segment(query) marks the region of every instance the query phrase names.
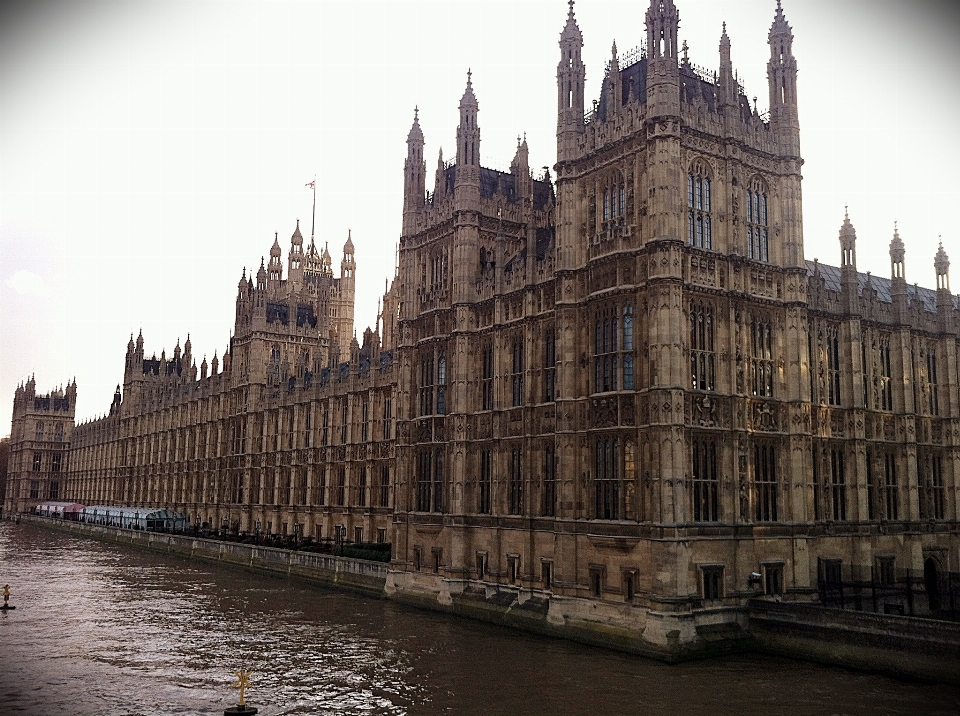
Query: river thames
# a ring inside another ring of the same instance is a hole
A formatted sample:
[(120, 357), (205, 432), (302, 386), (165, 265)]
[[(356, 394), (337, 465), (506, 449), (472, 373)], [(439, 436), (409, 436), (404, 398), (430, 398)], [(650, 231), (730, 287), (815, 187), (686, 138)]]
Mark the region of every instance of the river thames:
[(246, 700), (264, 716), (287, 714), (499, 714), (568, 716), (573, 714), (790, 715), (871, 714), (935, 715), (960, 714), (960, 690), (945, 686), (913, 683), (767, 656), (736, 656), (671, 666), (649, 660), (409, 609), (391, 602), (302, 586), (282, 579), (229, 570), (214, 564), (140, 552), (25, 524), (1, 523), (0, 528), (0, 582), (10, 584), (14, 609), (0, 615), (0, 713), (29, 715), (148, 716), (163, 714), (218, 714), (237, 702), (231, 672), (242, 667), (254, 670)]

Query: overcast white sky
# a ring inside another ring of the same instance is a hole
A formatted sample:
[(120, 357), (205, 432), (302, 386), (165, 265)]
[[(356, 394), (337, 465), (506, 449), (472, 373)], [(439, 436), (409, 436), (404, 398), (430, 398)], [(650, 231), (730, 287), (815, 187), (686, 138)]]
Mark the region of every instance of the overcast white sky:
[[(391, 275), (401, 222), (402, 170), (413, 107), (419, 105), (430, 178), (441, 146), (447, 159), (454, 154), (458, 107), (469, 66), (480, 107), (481, 159), (486, 166), (508, 169), (519, 133), (527, 133), (532, 168), (555, 163), (557, 42), (568, 12), (566, 0), (394, 0), (294, 2), (22, 0), (0, 4), (0, 433), (8, 434), (14, 389), (33, 372), (42, 393), (78, 379), (78, 420), (106, 412), (122, 372), (127, 339), (142, 328), (147, 354), (172, 349), (190, 333), (196, 357), (222, 355), (233, 326), (235, 289), (243, 268), (258, 267), (278, 230), (285, 253), (297, 217), (308, 234), (312, 195), (303, 185), (317, 175), (317, 242), (329, 242), (336, 271), (349, 228), (356, 246), (358, 293), (355, 321), (358, 333), (375, 322), (378, 298)], [(937, 237), (960, 266), (955, 175), (960, 164), (958, 15), (951, 2), (900, 2), (877, 0), (784, 0), (798, 58), (806, 257), (838, 264), (837, 235), (846, 203), (858, 234), (858, 268), (889, 277), (888, 246), (896, 219), (907, 247), (906, 280), (933, 287)], [(762, 111), (767, 105), (767, 33), (775, 11), (775, 0), (676, 0), (692, 63), (716, 69), (721, 23), (726, 20), (734, 66)], [(584, 37), (588, 101), (596, 96), (613, 40), (622, 54), (644, 39), (645, 1), (580, 0), (574, 9)]]

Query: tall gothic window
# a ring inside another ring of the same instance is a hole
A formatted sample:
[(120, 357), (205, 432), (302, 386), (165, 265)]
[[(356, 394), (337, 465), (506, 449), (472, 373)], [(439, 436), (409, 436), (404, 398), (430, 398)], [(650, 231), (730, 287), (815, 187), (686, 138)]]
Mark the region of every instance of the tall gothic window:
[(334, 500), (334, 504), (340, 506), (346, 506), (346, 475), (345, 468), (341, 467), (337, 471)]
[(622, 339), (621, 344), (622, 348), (623, 390), (633, 390), (634, 386), (634, 368), (633, 353), (634, 345), (633, 322), (633, 310), (631, 305), (628, 305), (623, 308), (622, 329)]
[(639, 497), (636, 491), (636, 482), (637, 468), (635, 443), (631, 440), (626, 440), (624, 444), (623, 457), (624, 510), (625, 519), (634, 520), (638, 519)]
[(512, 357), (512, 372), (511, 376), (512, 398), (512, 405), (515, 407), (522, 405), (524, 400), (523, 386), (524, 366), (524, 351), (523, 338), (520, 337), (513, 340)]
[(712, 248), (711, 186), (711, 181), (705, 166), (698, 160), (693, 165), (688, 176), (688, 244), (695, 247), (708, 249)]
[(920, 491), (919, 510), (920, 519), (926, 519), (943, 520), (945, 515), (945, 496), (943, 476), (943, 465), (942, 456), (938, 453), (923, 451), (918, 455), (918, 479)]
[(388, 465), (382, 465), (380, 472), (379, 497), (379, 506), (384, 507), (389, 507), (390, 477), (390, 469)]
[(773, 367), (772, 344), (772, 332), (769, 318), (763, 316), (755, 315), (751, 317), (750, 333), (751, 337), (752, 377), (752, 392), (754, 396), (769, 397), (773, 395)]
[(836, 521), (846, 521), (846, 487), (844, 454), (842, 449), (831, 449), (830, 454), (831, 466), (831, 481), (829, 493), (831, 502), (831, 508), (830, 517)]
[(617, 438), (603, 438), (597, 440), (595, 444), (595, 515), (596, 519), (616, 520), (621, 518), (621, 494), (619, 456), (619, 444)]
[(691, 356), (692, 390), (715, 390), (715, 365), (714, 324), (712, 307), (697, 303), (692, 308), (690, 314), (690, 340)]
[(520, 448), (516, 447), (511, 450), (510, 456), (509, 475), (509, 496), (508, 508), (509, 514), (516, 515), (522, 514), (523, 510), (523, 485), (522, 462), (522, 452)]
[(899, 491), (896, 466), (896, 457), (895, 453), (889, 451), (884, 453), (884, 484), (881, 496), (881, 519), (894, 520), (899, 519)]
[(442, 352), (438, 358), (437, 367), (437, 385), (436, 389), (437, 395), (437, 406), (436, 413), (440, 415), (446, 414), (446, 363), (445, 356)]
[(939, 414), (938, 395), (938, 383), (936, 353), (933, 345), (928, 346), (926, 358), (927, 378), (926, 390), (928, 397), (928, 404), (929, 414), (935, 416)]
[(274, 345), (271, 349), (270, 356), (270, 364), (268, 369), (269, 373), (269, 377), (273, 384), (278, 383), (280, 378), (280, 369), (281, 355), (279, 346)]
[(36, 424), (35, 438), (38, 442), (44, 440), (45, 427), (43, 421), (38, 421)]
[(840, 358), (839, 327), (831, 324), (826, 331), (826, 339), (828, 398), (829, 405), (837, 406), (841, 405), (840, 384), (841, 365)]
[(356, 504), (361, 507), (365, 507), (367, 504), (368, 480), (367, 466), (362, 466), (360, 470), (357, 489), (357, 497)]
[(775, 449), (773, 445), (763, 443), (759, 443), (754, 446), (754, 481), (756, 490), (755, 495), (755, 519), (759, 522), (773, 522), (778, 521), (778, 487)]
[(717, 450), (716, 441), (707, 439), (694, 439), (692, 449), (692, 461), (693, 487), (692, 491), (693, 509), (693, 520), (697, 522), (714, 522), (719, 520), (719, 476), (717, 466)]
[(434, 414), (434, 364), (432, 352), (425, 355), (421, 355), (420, 368), (419, 395), (419, 401), (420, 415), (430, 415)]
[(890, 339), (888, 334), (884, 334), (880, 338), (878, 350), (878, 354), (880, 373), (880, 410), (893, 411), (892, 382), (891, 355), (890, 348)]
[(478, 503), (477, 512), (483, 514), (490, 514), (492, 505), (491, 495), (492, 489), (492, 453), (488, 448), (480, 451), (480, 467), (478, 491)]
[(493, 350), (491, 345), (488, 344), (483, 346), (481, 354), (481, 386), (482, 410), (493, 410), (493, 391), (494, 363)]
[(330, 435), (330, 426), (329, 424), (330, 420), (329, 407), (328, 403), (323, 403), (321, 407), (322, 412), (321, 433), (321, 445), (325, 446), (329, 445)]
[(621, 317), (619, 308), (614, 305), (598, 310), (595, 315), (595, 340), (594, 351), (595, 361), (594, 392), (606, 392), (618, 390), (619, 385), (626, 390), (632, 390), (634, 386), (634, 355), (633, 308), (629, 305), (623, 307)]
[(555, 517), (557, 492), (555, 450), (553, 445), (547, 445), (544, 449), (543, 472), (543, 491), (542, 496), (543, 500), (541, 514), (546, 517)]
[(556, 398), (556, 343), (555, 334), (552, 328), (548, 328), (544, 336), (544, 389), (543, 402), (553, 402)]
[(614, 225), (622, 223), (626, 211), (625, 202), (625, 186), (623, 176), (619, 171), (615, 171), (608, 179), (607, 183), (604, 189), (603, 200), (603, 214), (604, 228)]
[(382, 439), (387, 440), (391, 439), (392, 432), (391, 428), (392, 422), (392, 398), (385, 398), (383, 402), (382, 431), (381, 429)]
[(758, 178), (754, 178), (747, 192), (747, 217), (748, 257), (756, 260), (765, 262), (769, 261), (769, 239), (767, 197), (767, 191), (763, 182)]
[(419, 451), (417, 458), (416, 505), (416, 510), (422, 512), (442, 512), (443, 460), (443, 449)]

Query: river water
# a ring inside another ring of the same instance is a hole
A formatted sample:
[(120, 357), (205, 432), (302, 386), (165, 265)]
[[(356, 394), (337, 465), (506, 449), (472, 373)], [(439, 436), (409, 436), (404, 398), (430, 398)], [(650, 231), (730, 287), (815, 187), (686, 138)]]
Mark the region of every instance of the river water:
[(14, 609), (0, 614), (0, 714), (111, 716), (150, 716), (164, 714), (219, 714), (237, 701), (231, 672), (242, 667), (254, 670), (246, 700), (264, 716), (287, 714), (410, 714), (570, 715), (614, 714), (708, 716), (871, 714), (935, 715), (960, 714), (960, 688), (912, 683), (767, 656), (738, 656), (671, 666), (636, 657), (518, 633), (488, 625), (416, 611), (394, 603), (302, 586), (282, 579), (240, 572), (203, 562), (146, 553), (45, 529), (34, 524), (2, 522), (0, 526), (0, 582), (10, 584)]

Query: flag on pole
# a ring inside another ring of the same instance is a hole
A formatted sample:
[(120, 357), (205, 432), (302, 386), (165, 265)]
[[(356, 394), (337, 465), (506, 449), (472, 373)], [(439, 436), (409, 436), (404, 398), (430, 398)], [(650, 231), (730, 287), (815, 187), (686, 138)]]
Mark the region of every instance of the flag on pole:
[(315, 188), (315, 180), (305, 184), (305, 187), (314, 188)]

